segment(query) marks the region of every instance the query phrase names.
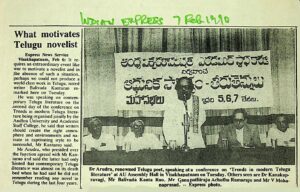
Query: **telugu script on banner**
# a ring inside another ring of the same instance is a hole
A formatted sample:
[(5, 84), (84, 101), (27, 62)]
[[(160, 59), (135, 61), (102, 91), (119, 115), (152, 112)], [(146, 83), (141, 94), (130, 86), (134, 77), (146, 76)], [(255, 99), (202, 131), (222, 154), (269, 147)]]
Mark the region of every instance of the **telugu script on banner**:
[(172, 97), (176, 97), (175, 89), (176, 79), (180, 77), (187, 77), (192, 78), (195, 87), (194, 94), (199, 96), (202, 108), (207, 109), (226, 109), (241, 108), (264, 107), (272, 107), (273, 103), (273, 95), (270, 56), (270, 51), (253, 51), (249, 52), (227, 52), (205, 53), (159, 53), (149, 52), (119, 53), (115, 54), (117, 106), (118, 110), (163, 110), (170, 101), (171, 103)]

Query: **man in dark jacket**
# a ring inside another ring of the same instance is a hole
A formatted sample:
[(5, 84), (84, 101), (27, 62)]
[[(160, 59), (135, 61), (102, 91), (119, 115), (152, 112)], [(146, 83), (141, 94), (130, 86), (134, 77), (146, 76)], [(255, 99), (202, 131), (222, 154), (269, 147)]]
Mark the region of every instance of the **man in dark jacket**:
[(226, 126), (220, 131), (219, 136), (218, 145), (220, 146), (224, 145), (224, 142), (227, 142), (228, 146), (231, 147), (260, 147), (261, 145), (260, 137), (259, 136), (259, 132), (257, 128), (248, 124), (247, 123), (247, 112), (243, 109), (235, 109), (232, 116), (233, 123)]

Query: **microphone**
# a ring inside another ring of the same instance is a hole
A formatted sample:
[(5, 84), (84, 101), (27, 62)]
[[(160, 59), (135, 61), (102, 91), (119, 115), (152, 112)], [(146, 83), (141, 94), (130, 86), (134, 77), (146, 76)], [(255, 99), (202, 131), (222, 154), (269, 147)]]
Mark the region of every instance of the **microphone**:
[(184, 91), (183, 95), (184, 101), (187, 101), (186, 91), (185, 93)]
[(185, 92), (184, 91), (183, 96), (184, 100), (183, 100), (186, 111), (187, 112), (188, 111), (187, 104), (187, 96)]
[(184, 99), (183, 101), (185, 108), (186, 111), (183, 116), (184, 120), (183, 118), (183, 123), (182, 123), (184, 130), (184, 143), (182, 147), (182, 148), (186, 153), (189, 149), (188, 144), (188, 134), (190, 125), (189, 122), (189, 116), (188, 112), (187, 99), (187, 93), (185, 92), (183, 92), (183, 99)]

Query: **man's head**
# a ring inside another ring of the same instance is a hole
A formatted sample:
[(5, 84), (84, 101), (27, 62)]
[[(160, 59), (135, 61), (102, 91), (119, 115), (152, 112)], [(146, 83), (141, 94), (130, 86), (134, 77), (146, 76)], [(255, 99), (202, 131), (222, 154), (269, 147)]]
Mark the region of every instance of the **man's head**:
[(245, 109), (235, 109), (233, 112), (233, 116), (232, 114), (233, 120), (233, 125), (234, 125), (236, 129), (242, 129), (246, 123), (247, 121), (247, 111), (246, 113)]
[(142, 136), (144, 132), (144, 127), (145, 129), (144, 124), (145, 123), (141, 120), (136, 120), (130, 124), (131, 128), (131, 132), (133, 132), (134, 133), (136, 138), (141, 137), (142, 137)]
[(288, 127), (288, 123), (286, 118), (284, 114), (279, 114), (276, 119), (275, 123), (277, 127), (277, 129), (283, 132), (284, 132), (286, 131)]
[(178, 79), (175, 86), (175, 90), (177, 91), (177, 95), (179, 100), (186, 100), (190, 99), (194, 89), (194, 85), (192, 79), (187, 77), (182, 77)]
[(95, 139), (99, 139), (101, 135), (102, 129), (102, 122), (97, 118), (93, 118), (89, 121), (88, 126), (88, 131), (93, 135), (91, 136)]

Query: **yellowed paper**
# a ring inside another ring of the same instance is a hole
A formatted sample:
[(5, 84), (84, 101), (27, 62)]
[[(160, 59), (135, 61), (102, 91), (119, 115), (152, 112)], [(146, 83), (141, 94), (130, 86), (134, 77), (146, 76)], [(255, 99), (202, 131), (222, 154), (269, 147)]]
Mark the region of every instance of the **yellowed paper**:
[[(2, 0), (0, 4), (1, 24), (1, 61), (0, 80), (1, 84), (0, 191), (97, 191), (101, 190), (114, 191), (150, 190), (191, 191), (238, 191), (242, 190), (257, 191), (299, 191), (299, 169), (298, 90), (298, 46), (300, 0), (228, 1), (199, 1), (195, 0), (181, 1), (136, 1), (132, 0), (120, 1), (10, 1)], [(236, 108), (245, 108), (248, 114), (246, 123), (252, 126), (263, 147), (249, 145), (253, 140), (236, 136), (242, 147), (228, 152), (226, 146), (231, 139), (220, 136), (232, 120), (232, 114)], [(153, 57), (192, 57), (194, 66), (168, 67), (139, 67), (132, 59), (127, 66), (124, 59), (136, 58), (149, 60)], [(191, 77), (196, 86), (193, 95), (200, 98), (199, 103), (184, 104), (175, 91), (176, 77)], [(291, 135), (285, 134), (283, 138), (292, 137), (288, 141), (272, 140), (270, 134), (276, 138), (276, 121), (279, 115), (284, 113)], [(90, 126), (93, 119), (101, 120), (102, 140), (94, 144)], [(130, 138), (128, 134), (133, 133), (136, 121), (143, 123), (145, 135), (152, 135), (141, 141)], [(170, 124), (179, 128), (174, 137), (164, 137)], [(227, 56), (243, 58), (243, 62), (235, 60), (236, 66), (231, 68)], [(186, 128), (188, 149), (182, 144)], [(154, 78), (159, 78), (160, 87), (153, 86)], [(166, 125), (167, 114), (171, 114), (170, 123)], [(241, 80), (245, 75), (256, 80)], [(175, 78), (167, 87), (168, 78)], [(217, 86), (214, 79), (221, 78)], [(141, 79), (149, 82), (137, 84)], [(190, 113), (184, 117), (185, 110)], [(208, 75), (202, 73), (207, 69)], [(93, 145), (97, 145), (94, 153)]]

